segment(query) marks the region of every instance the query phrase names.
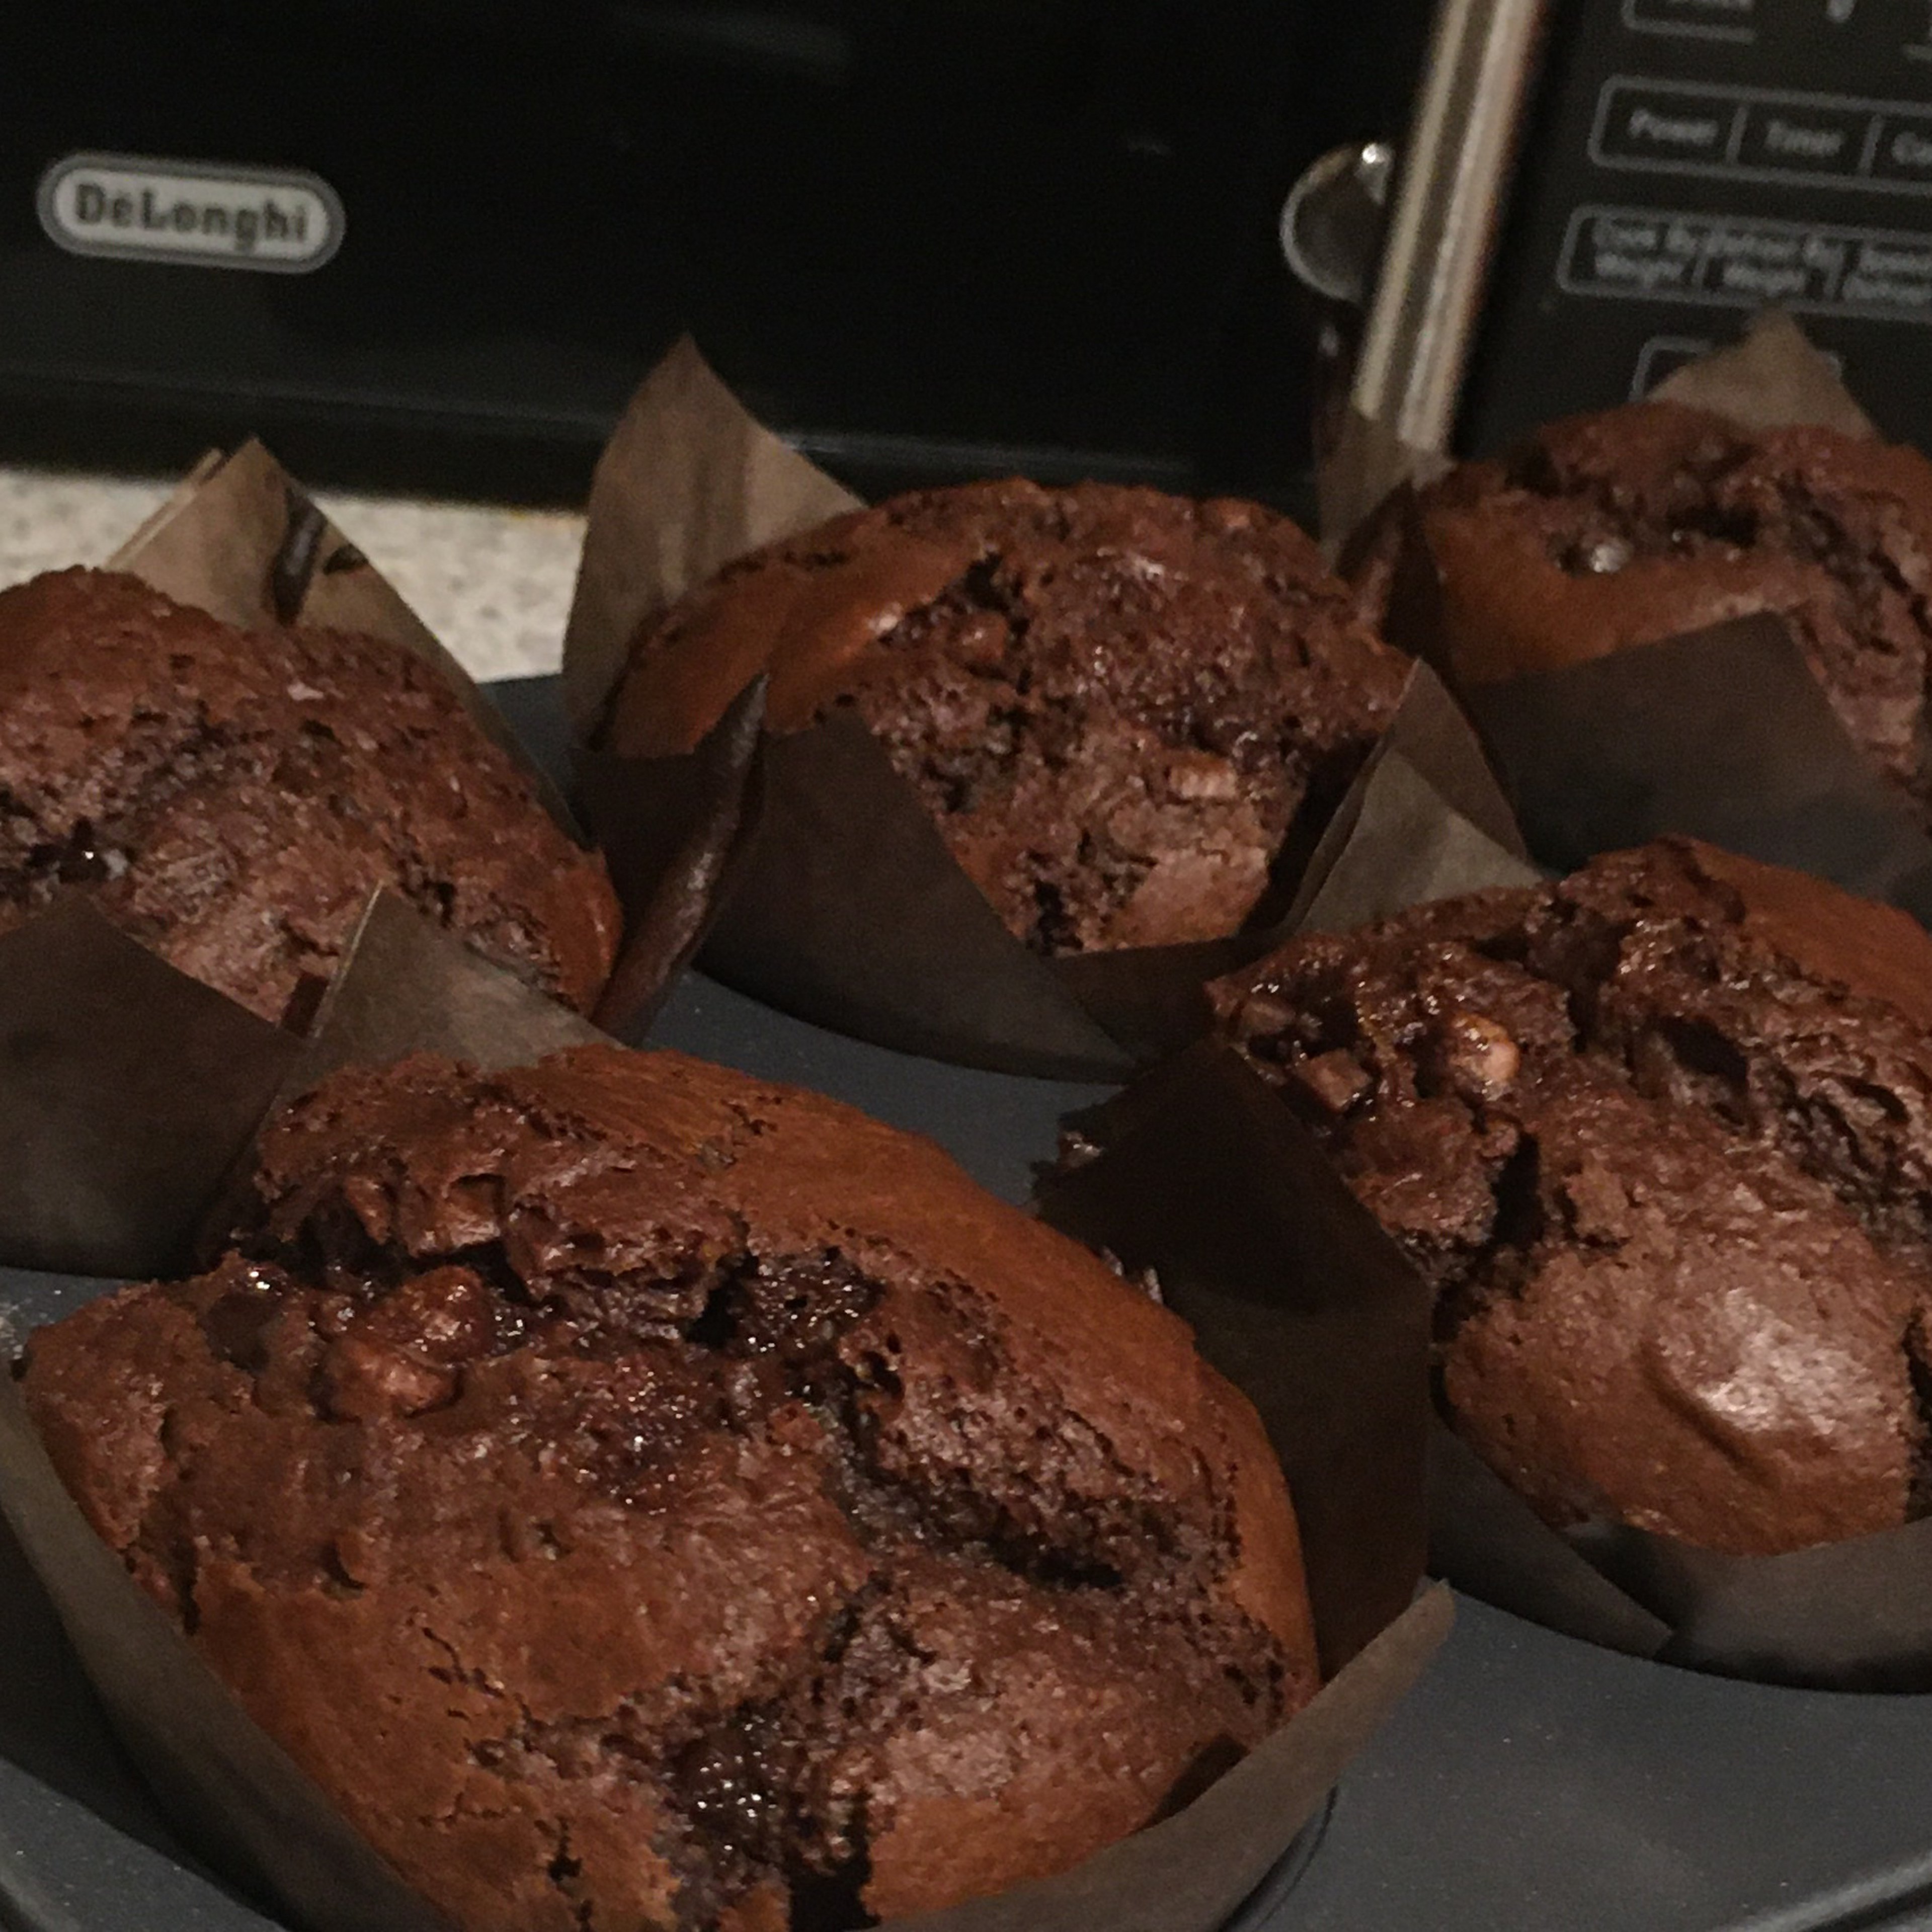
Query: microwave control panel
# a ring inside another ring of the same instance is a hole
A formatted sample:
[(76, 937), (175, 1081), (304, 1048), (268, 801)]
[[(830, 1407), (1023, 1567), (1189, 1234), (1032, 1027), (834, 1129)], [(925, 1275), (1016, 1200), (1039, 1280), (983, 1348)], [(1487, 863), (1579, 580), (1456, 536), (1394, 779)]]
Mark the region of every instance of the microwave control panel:
[(1890, 435), (1932, 448), (1932, 0), (1578, 0), (1556, 5), (1537, 104), (1526, 128), (1484, 326), (1469, 370), (1460, 442), (1470, 452), (1490, 452), (1550, 417), (1640, 398), (1685, 360), (1735, 338), (1753, 310), (1786, 307), (1842, 365), (1852, 392)]

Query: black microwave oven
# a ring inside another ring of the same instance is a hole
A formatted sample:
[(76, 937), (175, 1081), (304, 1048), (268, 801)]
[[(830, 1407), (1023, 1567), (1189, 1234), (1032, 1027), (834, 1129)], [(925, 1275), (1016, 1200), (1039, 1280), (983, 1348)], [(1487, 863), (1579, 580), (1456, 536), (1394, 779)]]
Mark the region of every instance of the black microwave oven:
[(1522, 147), (1460, 412), (1463, 441), (1491, 448), (1563, 410), (1642, 396), (1684, 361), (1733, 339), (1753, 311), (1774, 305), (1794, 314), (1883, 429), (1932, 447), (1932, 4), (1919, 0), (1562, 0), (1551, 8), (1540, 82), (1531, 91)]
[(26, 0), (0, 10), (0, 455), (180, 464), (211, 442), (258, 430), (305, 474), (574, 496), (616, 411), (645, 368), (685, 328), (765, 417), (860, 488), (1016, 469), (1051, 478), (1098, 474), (1292, 496), (1306, 480), (1309, 355), (1276, 227), (1286, 189), (1316, 152), (1400, 124), (1422, 54), (1428, 0), (1367, 0), (1348, 10), (1298, 0)]
[(764, 417), (861, 490), (1004, 470), (1238, 488), (1309, 508), (1316, 338), (1349, 332), (1290, 274), (1279, 241), (1283, 200), (1318, 156), (1372, 140), (1396, 149), (1390, 255), (1362, 343), (1376, 404), (1428, 444), (1491, 448), (1538, 418), (1639, 395), (1684, 358), (1727, 340), (1760, 304), (1793, 307), (1894, 434), (1932, 442), (1932, 388), (1918, 374), (1932, 312), (1932, 15), (1925, 0), (27, 0), (0, 10), (0, 456), (179, 466), (208, 444), (257, 430), (315, 478), (575, 498), (608, 425), (643, 370), (686, 328)]

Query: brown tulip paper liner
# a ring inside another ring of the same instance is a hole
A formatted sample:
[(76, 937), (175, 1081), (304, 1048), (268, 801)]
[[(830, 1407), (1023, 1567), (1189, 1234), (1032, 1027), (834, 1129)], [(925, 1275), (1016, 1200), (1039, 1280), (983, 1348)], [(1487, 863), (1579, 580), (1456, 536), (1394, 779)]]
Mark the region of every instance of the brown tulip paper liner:
[(371, 634), (409, 650), (438, 670), (482, 730), (514, 760), (555, 820), (580, 845), (586, 842), (556, 787), (524, 750), (496, 708), (360, 550), (334, 526), (260, 442), (251, 440), (230, 455), (205, 457), (169, 499), (109, 560), (107, 568), (129, 572), (171, 597), (242, 628), (294, 624)]
[[(416, 1052), (440, 1053), (488, 1070), (527, 1064), (546, 1054), (611, 1037), (564, 1004), (548, 998), (427, 918), (398, 895), (385, 890), (372, 896), (351, 948), (322, 998), (307, 1040), (298, 1044), (252, 1125), (256, 1128), (285, 1103), (346, 1065), (383, 1066)], [(662, 976), (634, 988), (638, 1012), (653, 1016), (675, 982), (692, 946), (692, 922), (702, 916), (712, 849), (703, 842), (676, 855), (658, 902), (646, 908), (648, 929), (664, 942), (654, 954)], [(254, 1132), (247, 1144), (224, 1166), (221, 1186), (202, 1202), (196, 1250), (204, 1258), (216, 1254), (253, 1169)]]
[[(1431, 1425), (1426, 1460), (1430, 1572), (1484, 1600), (1573, 1636), (1628, 1654), (1760, 1681), (1838, 1690), (1932, 1690), (1932, 1520), (1840, 1543), (1772, 1556), (1729, 1556), (1606, 1521), (1559, 1532), (1545, 1524), (1438, 1415)], [(1244, 1168), (1262, 1149), (1281, 1165), (1282, 1196), (1263, 1210), (1285, 1222), (1292, 1202), (1302, 1227), (1291, 1282), (1311, 1281), (1334, 1295), (1394, 1300), (1398, 1276), (1426, 1301), (1426, 1292), (1395, 1245), (1365, 1213), (1322, 1198), (1310, 1171), (1326, 1165), (1313, 1140), (1277, 1093), (1250, 1074), (1245, 1088), (1217, 1068), (1208, 1083), (1200, 1059), (1229, 1050), (1205, 1046), (1151, 1072), (1076, 1126), (1079, 1137), (1114, 1151), (1164, 1126), (1180, 1146), (1198, 1145), (1196, 1214), (1223, 1225), (1255, 1210)], [(1450, 894), (1533, 883), (1538, 875), (1500, 844), (1476, 844), (1466, 826), (1426, 827), (1426, 807), (1412, 812), (1406, 776), (1387, 800), (1369, 799), (1343, 850), (1330, 855), (1330, 877), (1351, 880), (1348, 905), (1370, 919)], [(1277, 1416), (1266, 1340), (1234, 1325), (1222, 1342), (1220, 1311), (1191, 1299), (1186, 1282), (1154, 1262), (1177, 1307), (1200, 1328), (1204, 1353), (1247, 1390), (1273, 1428)], [(1122, 1190), (1112, 1218), (1083, 1220), (1078, 1232), (1138, 1268), (1161, 1232), (1150, 1178), (1144, 1203)], [(1432, 844), (1460, 857), (1423, 890), (1411, 892), (1412, 847)], [(1050, 1214), (1088, 1168), (1044, 1184)], [(1277, 1439), (1292, 1479), (1299, 1451)], [(1353, 1197), (1331, 1170), (1328, 1185), (1353, 1207)], [(1341, 930), (1348, 922), (1316, 916), (1310, 927)], [(1432, 809), (1446, 820), (1457, 815), (1438, 798)], [(1220, 1238), (1234, 1244), (1240, 1232), (1222, 1225)], [(1318, 1379), (1307, 1400), (1327, 1400)]]
[[(1096, 1925), (1148, 1932), (1214, 1932), (1256, 1889), (1318, 1810), (1336, 1778), (1420, 1673), (1447, 1632), (1451, 1614), (1446, 1592), (1409, 1600), (1420, 1568), (1421, 1527), (1413, 1484), (1388, 1496), (1379, 1486), (1416, 1459), (1422, 1401), (1422, 1315), (1407, 1306), (1374, 1375), (1400, 1387), (1402, 1401), (1378, 1412), (1391, 1446), (1344, 1458), (1299, 1433), (1306, 1449), (1296, 1496), (1311, 1550), (1318, 1637), (1331, 1678), (1310, 1706), (1183, 1809), (1062, 1875), (906, 1922), (927, 1932), (1088, 1932)], [(0, 1506), (45, 1585), (122, 1736), (188, 1841), (310, 1932), (398, 1932), (438, 1923), (216, 1682), (175, 1625), (146, 1598), (67, 1497), (28, 1423), (12, 1376), (0, 1373)], [(526, 1062), (597, 1034), (393, 900), (375, 906), (289, 1087), (346, 1064), (374, 1064), (418, 1048), (456, 1053), (496, 1066)], [(1268, 1304), (1268, 1240), (1300, 1240), (1292, 1214), (1228, 1250), (1224, 1283), (1220, 1254), (1202, 1252), (1201, 1286), (1259, 1333), (1272, 1333), (1279, 1316)], [(1354, 1318), (1310, 1324), (1309, 1348), (1343, 1351), (1310, 1372), (1309, 1384), (1366, 1376), (1352, 1363), (1364, 1331)], [(1136, 1149), (1168, 1199), (1188, 1184), (1168, 1172), (1174, 1150), (1150, 1143)], [(1273, 1198), (1280, 1192), (1271, 1169), (1256, 1174)], [(412, 998), (390, 996), (399, 977)]]
[(0, 939), (0, 1263), (64, 1273), (135, 1275), (163, 1272), (183, 1260), (208, 1198), (256, 1127), (300, 1049), (300, 1041), (168, 964), (78, 899), (65, 899)]
[(1113, 1256), (1130, 1276), (1150, 1271), (1163, 1300), (1191, 1324), (1203, 1355), (1254, 1402), (1287, 1474), (1299, 1524), (1324, 1675), (1333, 1675), (1409, 1604), (1424, 1571), (1426, 1546), (1424, 1456), (1430, 1413), (1428, 1293), (1288, 1109), (1228, 1048), (1202, 1041), (1158, 1072), (1155, 1106), (1136, 1094), (1112, 1115), (1105, 1105), (1084, 1123), (1104, 1150), (1042, 1179), (1038, 1198), (1045, 1218), (1088, 1245)]
[[(742, 837), (700, 958), (706, 971), (751, 996), (818, 1024), (906, 1052), (1013, 1072), (1072, 1079), (1117, 1079), (1200, 1034), (1208, 1022), (1203, 985), (1270, 949), (1288, 928), (1277, 892), (1274, 917), (1229, 938), (1203, 944), (1043, 958), (1016, 940), (947, 848), (942, 835), (862, 722), (842, 710), (805, 731), (765, 736), (746, 772)], [(710, 742), (689, 758), (630, 759), (593, 751), (579, 760), (578, 796), (604, 845), (622, 898), (640, 854), (662, 848), (667, 820), (714, 786), (720, 766)], [(1469, 729), (1432, 672), (1419, 665), (1380, 747), (1390, 773), (1406, 767), (1428, 795), (1468, 782), (1486, 792), (1477, 822), (1507, 826), (1510, 817)], [(1379, 754), (1344, 800), (1342, 812), (1384, 760)]]
[[(258, 1126), (280, 1096), (304, 1089), (347, 1058), (380, 1062), (424, 1046), (492, 1066), (525, 1060), (538, 1039), (555, 1048), (607, 1036), (386, 890), (376, 893), (304, 1039), (269, 1024), (159, 958), (78, 899), (59, 902), (0, 940), (0, 1265), (126, 1278), (177, 1274), (194, 1258), (196, 1233), (230, 1189)], [(630, 1010), (647, 1021), (669, 992), (706, 918), (718, 850), (706, 827), (669, 857), (641, 928), (654, 942), (634, 964)]]
[[(166, 963), (79, 900), (62, 901), (0, 940), (0, 1264), (124, 1278), (166, 1276), (192, 1264), (200, 1231), (231, 1196), (259, 1126), (280, 1098), (302, 1090), (348, 1059), (380, 1063), (421, 1047), (448, 1052), (489, 1067), (606, 1036), (585, 1019), (536, 992), (387, 890), (376, 893), (322, 1000), (307, 1040), (269, 1024)], [(636, 956), (628, 994), (634, 1015), (653, 1014), (681, 970), (706, 914), (718, 849), (710, 824), (699, 827), (668, 860), (641, 928), (653, 945)]]
[(1864, 897), (1886, 900), (1932, 922), (1932, 843), (1915, 811), (1845, 730), (1782, 616), (1766, 612), (1571, 667), (1466, 689), (1464, 700), (1512, 788), (1535, 856), (1557, 870), (1569, 871), (1594, 855), (1676, 832), (1822, 878)]
[[(1932, 839), (1908, 798), (1886, 778), (1838, 720), (1784, 617), (1768, 610), (1584, 662), (1495, 682), (1461, 682), (1457, 692), (1506, 782), (1532, 850), (1543, 863), (1566, 872), (1594, 855), (1676, 832), (1761, 860), (1804, 871), (1932, 920)], [(1857, 436), (1874, 432), (1834, 370), (1786, 315), (1760, 316), (1742, 343), (1679, 370), (1657, 392), (1662, 398), (1721, 413), (1750, 430), (1819, 423)], [(1438, 578), (1412, 490), (1396, 500), (1406, 529), (1392, 581), (1386, 634), (1450, 678)]]
[[(167, 964), (77, 898), (60, 901), (0, 940), (0, 1265), (120, 1277), (167, 1276), (190, 1263), (196, 1232), (229, 1190), (257, 1127), (280, 1096), (314, 1083), (355, 1043), (354, 1058), (382, 1061), (424, 1046), (491, 1066), (529, 1058), (531, 1042), (544, 1038), (552, 1048), (606, 1036), (586, 1020), (538, 994), (387, 890), (375, 894), (304, 1038), (272, 1025)], [(641, 900), (623, 988), (629, 1024), (644, 1026), (668, 994), (702, 932), (734, 821), (700, 814), (658, 869), (654, 895)]]
[[(386, 890), (376, 894), (322, 1000), (308, 1040), (272, 1025), (166, 963), (80, 900), (62, 900), (0, 940), (0, 1265), (126, 1278), (169, 1275), (191, 1264), (202, 1230), (278, 1097), (314, 1084), (352, 1040), (362, 1060), (388, 1059), (425, 1044), (488, 1064), (501, 1064), (496, 1038), (512, 1038), (518, 1058), (543, 1022), (555, 1047), (604, 1037), (590, 1022), (532, 991)], [(695, 911), (684, 878), (668, 879), (658, 928), (668, 934)], [(675, 948), (661, 958), (664, 982), (638, 992), (647, 1007), (661, 1000), (681, 961)]]
[[(841, 710), (806, 729), (766, 736), (746, 778), (760, 794), (745, 808), (742, 851), (701, 958), (706, 971), (745, 993), (800, 1017), (899, 1050), (1015, 1073), (1112, 1080), (1199, 1035), (1206, 1022), (1201, 986), (1273, 944), (1317, 827), (1306, 812), (1276, 862), (1276, 886), (1243, 932), (1214, 942), (1044, 958), (1014, 938), (957, 862), (922, 803), (855, 714)], [(686, 793), (714, 782), (716, 758), (667, 742), (611, 742), (605, 722), (637, 629), (736, 557), (857, 506), (855, 499), (757, 423), (686, 340), (679, 344), (644, 383), (606, 448), (592, 490), (584, 558), (565, 646), (564, 688), (582, 751), (574, 792), (626, 898), (634, 854), (659, 849)], [(1455, 715), (1430, 676), (1420, 673), (1402, 712)], [(1436, 740), (1418, 726), (1412, 756)]]

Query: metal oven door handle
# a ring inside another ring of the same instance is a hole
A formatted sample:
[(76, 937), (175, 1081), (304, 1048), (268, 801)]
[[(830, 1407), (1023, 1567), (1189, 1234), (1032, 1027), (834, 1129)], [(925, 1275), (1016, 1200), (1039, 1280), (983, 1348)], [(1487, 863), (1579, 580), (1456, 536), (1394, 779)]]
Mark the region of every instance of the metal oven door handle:
[(1550, 0), (1441, 0), (1410, 130), (1404, 142), (1378, 275), (1368, 308), (1354, 376), (1348, 419), (1333, 468), (1342, 489), (1324, 503), (1324, 520), (1339, 533), (1403, 478), (1418, 460), (1448, 452), (1536, 64)]

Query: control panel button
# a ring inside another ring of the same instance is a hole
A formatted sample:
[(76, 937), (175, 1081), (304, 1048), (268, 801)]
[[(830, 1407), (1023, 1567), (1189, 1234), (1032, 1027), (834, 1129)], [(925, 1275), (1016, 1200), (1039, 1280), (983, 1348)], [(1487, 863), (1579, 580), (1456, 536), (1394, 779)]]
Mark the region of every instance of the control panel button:
[(1840, 289), (1841, 302), (1870, 313), (1888, 314), (1899, 320), (1932, 320), (1932, 238), (1878, 238), (1859, 241)]
[(1626, 164), (1723, 164), (1730, 157), (1732, 139), (1747, 112), (1744, 105), (1721, 90), (1660, 87), (1619, 80), (1605, 90), (1596, 148), (1601, 158)]
[(1758, 102), (1749, 108), (1735, 159), (1743, 166), (1810, 176), (1832, 176), (1856, 178), (1863, 165), (1872, 136), (1874, 117), (1868, 112), (1816, 106)]
[(1894, 114), (1882, 118), (1870, 164), (1873, 178), (1932, 187), (1932, 116), (1912, 118)]
[(1856, 315), (1876, 320), (1932, 324), (1932, 235), (1683, 211), (1588, 207), (1574, 211), (1557, 268), (1558, 286), (1568, 294), (1754, 309), (1775, 302), (1806, 314)]
[(1918, 103), (1728, 86), (1698, 86), (1639, 76), (1618, 76), (1603, 85), (1588, 152), (1599, 167), (1765, 182), (1808, 182), (1878, 196), (1932, 194), (1932, 110)]
[(1783, 225), (1739, 220), (1709, 224), (1704, 242), (1705, 263), (1700, 286), (1709, 294), (1748, 305), (1787, 303), (1815, 306), (1829, 302), (1844, 266), (1845, 250), (1842, 243)]
[(1579, 211), (1559, 271), (1559, 284), (1570, 292), (1670, 298), (1693, 294), (1703, 261), (1704, 230), (1701, 224), (1646, 211), (1598, 209)]
[(1624, 0), (1625, 25), (1636, 31), (1731, 39), (1754, 38), (1761, 0)]

